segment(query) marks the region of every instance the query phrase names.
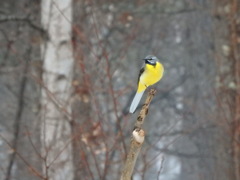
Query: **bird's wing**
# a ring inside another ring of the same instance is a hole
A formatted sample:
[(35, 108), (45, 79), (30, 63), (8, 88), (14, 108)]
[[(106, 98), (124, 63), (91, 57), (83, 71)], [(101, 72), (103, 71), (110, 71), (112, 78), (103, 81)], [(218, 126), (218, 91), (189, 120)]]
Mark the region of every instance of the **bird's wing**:
[(139, 84), (140, 77), (143, 73), (145, 71), (145, 67), (143, 66), (140, 70), (138, 78), (138, 81), (137, 81)]

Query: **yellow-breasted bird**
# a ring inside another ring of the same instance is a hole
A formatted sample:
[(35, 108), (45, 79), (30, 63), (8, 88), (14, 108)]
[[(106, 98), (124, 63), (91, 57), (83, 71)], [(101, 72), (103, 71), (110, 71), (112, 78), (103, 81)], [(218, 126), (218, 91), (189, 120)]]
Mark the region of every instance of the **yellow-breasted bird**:
[(136, 94), (131, 104), (129, 112), (132, 113), (135, 111), (140, 101), (143, 94), (147, 87), (152, 85), (156, 83), (161, 79), (163, 75), (164, 69), (163, 65), (160, 63), (157, 57), (152, 55), (148, 55), (142, 60), (145, 60), (145, 64), (144, 67), (141, 68), (138, 79), (138, 86)]

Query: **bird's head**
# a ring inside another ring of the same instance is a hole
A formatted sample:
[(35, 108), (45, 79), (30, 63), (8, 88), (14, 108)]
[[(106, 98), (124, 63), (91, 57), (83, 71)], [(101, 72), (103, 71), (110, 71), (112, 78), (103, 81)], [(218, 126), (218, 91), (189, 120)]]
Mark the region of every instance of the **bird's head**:
[(158, 58), (157, 57), (152, 55), (150, 55), (146, 56), (143, 60), (145, 60), (145, 63), (148, 64), (152, 65), (156, 65), (156, 64), (158, 60)]

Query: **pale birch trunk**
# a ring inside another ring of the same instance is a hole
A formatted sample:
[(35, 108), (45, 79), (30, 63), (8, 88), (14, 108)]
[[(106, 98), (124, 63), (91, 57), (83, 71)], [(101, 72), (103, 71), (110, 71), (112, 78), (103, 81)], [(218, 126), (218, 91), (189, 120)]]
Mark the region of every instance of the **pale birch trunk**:
[(48, 34), (48, 38), (42, 46), (43, 64), (43, 71), (42, 104), (42, 110), (41, 117), (42, 115), (41, 138), (43, 150), (42, 153), (46, 159), (43, 163), (43, 171), (47, 179), (56, 180), (69, 180), (73, 179), (72, 149), (71, 144), (71, 132), (70, 130), (71, 110), (69, 102), (71, 91), (71, 87), (73, 68), (73, 62), (74, 64), (71, 42), (72, 5), (72, 0), (42, 0), (41, 14), (42, 16), (42, 25)]

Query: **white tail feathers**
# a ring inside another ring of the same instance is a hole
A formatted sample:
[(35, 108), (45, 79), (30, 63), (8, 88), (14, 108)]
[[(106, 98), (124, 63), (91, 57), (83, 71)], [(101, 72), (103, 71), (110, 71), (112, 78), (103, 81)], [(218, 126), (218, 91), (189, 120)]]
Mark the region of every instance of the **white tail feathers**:
[(136, 109), (141, 99), (144, 92), (143, 90), (142, 92), (138, 92), (136, 93), (132, 102), (130, 108), (129, 112), (131, 113), (135, 113), (134, 112)]

